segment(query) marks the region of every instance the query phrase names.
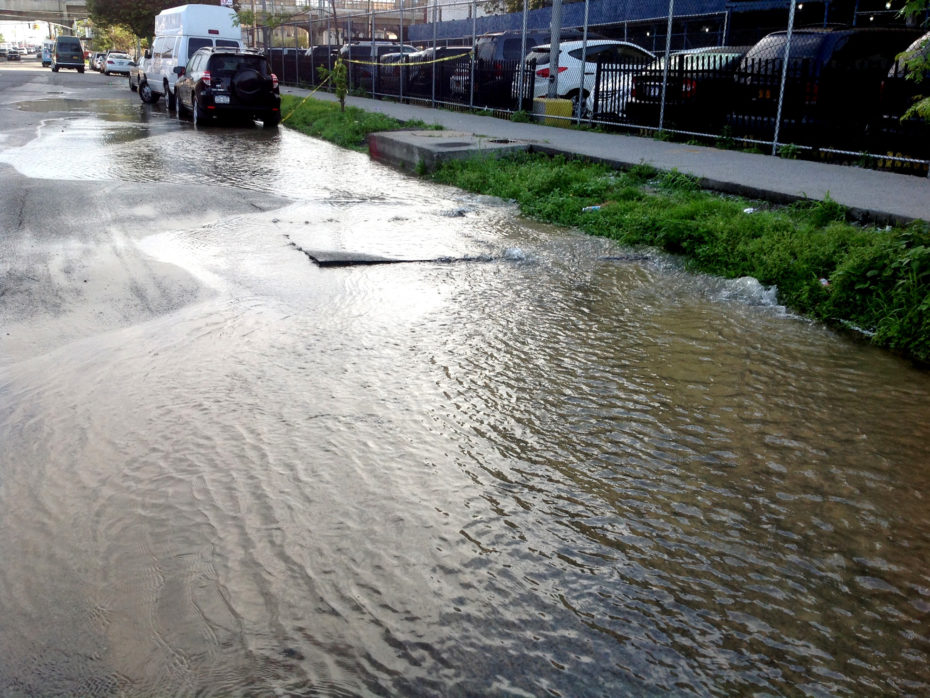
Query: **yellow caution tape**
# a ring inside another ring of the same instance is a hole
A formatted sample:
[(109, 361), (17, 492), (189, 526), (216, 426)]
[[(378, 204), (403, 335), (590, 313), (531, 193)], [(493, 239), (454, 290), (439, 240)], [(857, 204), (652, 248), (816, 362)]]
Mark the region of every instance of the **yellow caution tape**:
[(353, 60), (342, 58), (343, 62), (361, 65), (378, 65), (394, 67), (395, 66), (402, 66), (417, 65), (415, 66), (428, 65), (447, 61), (467, 58), (471, 59), (472, 55), (470, 52), (466, 54), (459, 54), (442, 58), (426, 61), (421, 61), (417, 60), (410, 62), (399, 61), (392, 63), (386, 63), (366, 61)]
[(331, 76), (328, 76), (317, 86), (302, 100), (285, 116), (282, 119), (282, 123), (292, 116), (300, 107), (318, 91), (329, 81)]

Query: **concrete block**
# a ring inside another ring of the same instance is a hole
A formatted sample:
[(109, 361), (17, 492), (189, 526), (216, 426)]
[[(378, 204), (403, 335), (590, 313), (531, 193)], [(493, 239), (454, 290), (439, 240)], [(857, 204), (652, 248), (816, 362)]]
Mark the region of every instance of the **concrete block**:
[[(533, 102), (533, 113), (536, 118), (536, 121), (550, 126), (567, 126), (571, 123), (570, 119), (572, 116), (572, 104), (571, 100), (557, 98), (553, 99), (545, 98), (535, 98)], [(550, 117), (566, 117), (565, 119)]]
[(481, 155), (497, 157), (510, 152), (527, 150), (530, 146), (528, 142), (497, 138), (490, 138), (464, 132), (448, 131), (422, 130), (423, 131), (397, 131), (373, 133), (368, 136), (369, 153), (373, 159), (409, 171), (419, 171), (428, 172), (434, 170), (442, 161), (452, 159), (464, 159)]

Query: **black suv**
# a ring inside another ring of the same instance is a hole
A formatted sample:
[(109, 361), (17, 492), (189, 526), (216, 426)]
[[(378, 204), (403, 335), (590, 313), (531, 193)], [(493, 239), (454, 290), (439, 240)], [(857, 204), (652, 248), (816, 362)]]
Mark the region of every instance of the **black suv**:
[(271, 71), (267, 57), (256, 51), (224, 47), (206, 47), (198, 50), (192, 55), (186, 67), (177, 67), (173, 70), (179, 75), (175, 87), (178, 116), (191, 115), (195, 124), (201, 124), (215, 117), (224, 116), (238, 116), (261, 120), (266, 128), (276, 127), (281, 121), (279, 88), (277, 78)]
[[(857, 150), (864, 150), (868, 124), (874, 121), (882, 81), (898, 55), (918, 34), (913, 30), (892, 28), (819, 28), (794, 31), (788, 55), (780, 140), (816, 145), (836, 145)], [(734, 109), (727, 120), (742, 135), (749, 133), (770, 140), (774, 131), (787, 36), (786, 32), (776, 32), (761, 39), (742, 59), (735, 75), (737, 91)]]

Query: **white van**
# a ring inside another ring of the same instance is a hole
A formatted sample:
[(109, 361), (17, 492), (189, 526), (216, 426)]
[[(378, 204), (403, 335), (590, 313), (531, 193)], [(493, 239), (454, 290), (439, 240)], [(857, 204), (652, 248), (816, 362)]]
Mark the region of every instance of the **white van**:
[(155, 102), (163, 94), (169, 109), (174, 110), (176, 102), (174, 87), (177, 76), (173, 71), (176, 66), (185, 66), (193, 53), (200, 48), (213, 46), (243, 48), (241, 28), (235, 23), (236, 13), (230, 8), (212, 5), (190, 4), (162, 10), (155, 18), (155, 35), (146, 69), (146, 88), (138, 90), (143, 101)]

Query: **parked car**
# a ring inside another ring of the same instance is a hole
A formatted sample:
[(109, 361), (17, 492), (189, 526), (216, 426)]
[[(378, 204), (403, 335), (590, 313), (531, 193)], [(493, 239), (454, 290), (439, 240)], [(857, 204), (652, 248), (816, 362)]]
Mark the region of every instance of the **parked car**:
[(415, 53), (417, 48), (410, 45), (384, 41), (355, 41), (342, 46), (339, 51), (339, 56), (347, 63), (349, 87), (363, 90), (367, 92), (380, 91), (380, 87), (376, 83), (375, 77), (380, 58), (386, 54), (393, 53)]
[(436, 46), (406, 56), (406, 75), (405, 94), (412, 96), (434, 98), (441, 101), (450, 99), (450, 78), (459, 66), (469, 66), (472, 46)]
[(404, 73), (405, 56), (411, 56), (416, 54), (414, 53), (393, 52), (384, 54), (379, 58), (377, 68), (377, 81), (378, 91), (380, 94), (399, 95), (401, 91), (402, 74)]
[[(877, 28), (824, 28), (795, 30), (787, 58), (787, 67), (779, 141), (815, 145), (839, 146), (859, 150), (864, 149), (868, 123), (875, 122), (881, 83), (894, 63), (895, 56), (919, 35), (915, 30), (881, 27)], [(734, 107), (726, 119), (738, 134), (769, 140), (774, 136), (787, 37), (787, 32), (776, 32), (766, 36), (751, 48), (741, 60), (734, 78)]]
[(200, 125), (216, 117), (224, 116), (260, 119), (266, 128), (276, 127), (281, 122), (279, 84), (266, 56), (254, 50), (211, 47), (200, 49), (193, 54), (185, 67), (179, 66), (174, 69), (176, 75), (175, 92), (179, 117), (190, 114), (196, 126)]
[[(557, 93), (559, 97), (572, 100), (574, 114), (577, 109), (579, 101), (584, 102), (594, 90), (598, 64), (608, 64), (614, 67), (614, 71), (628, 74), (640, 70), (655, 58), (654, 54), (634, 43), (612, 40), (595, 40), (583, 41), (574, 40), (560, 42), (558, 62)], [(526, 79), (531, 81), (529, 96), (535, 98), (548, 95), (551, 72), (551, 47), (549, 43), (535, 46), (526, 56)], [(514, 78), (514, 95), (518, 94), (519, 73)]]
[[(726, 116), (728, 101), (733, 91), (733, 76), (741, 60), (749, 50), (749, 46), (719, 46), (679, 52), (669, 57), (667, 72), (665, 56), (660, 57), (638, 74), (632, 77), (630, 97), (624, 112), (627, 121), (637, 125), (658, 126), (663, 96), (663, 78), (666, 82), (663, 125), (686, 130), (705, 130), (722, 127)], [(600, 102), (606, 106), (610, 102), (605, 99)]]
[(107, 52), (96, 52), (91, 54), (88, 62), (91, 69), (101, 72), (102, 70), (104, 60)]
[(142, 82), (145, 81), (145, 73), (147, 61), (151, 59), (146, 58), (147, 53), (137, 61), (132, 62), (129, 70), (128, 79), (129, 87), (131, 91), (136, 92), (139, 88)]
[(52, 55), (51, 70), (56, 73), (62, 68), (76, 69), (80, 73), (84, 73), (85, 67), (85, 59), (83, 47), (78, 37), (61, 35), (56, 38), (55, 44)]
[(899, 55), (882, 82), (880, 88), (878, 118), (871, 128), (871, 146), (876, 152), (889, 153), (922, 158), (930, 158), (930, 122), (917, 117), (904, 118), (904, 115), (920, 96), (930, 96), (930, 68), (924, 62), (924, 70), (910, 76), (907, 61), (919, 57), (930, 58), (930, 31), (914, 41), (904, 52)]
[(105, 57), (103, 63), (102, 71), (104, 75), (119, 74), (128, 75), (133, 62), (129, 55), (123, 52), (116, 52), (110, 51)]
[[(514, 106), (513, 87), (514, 77), (528, 52), (540, 44), (548, 44), (552, 34), (547, 30), (533, 30), (526, 33), (525, 42), (520, 31), (507, 31), (484, 34), (477, 38), (474, 48), (474, 66), (460, 66), (453, 74), (450, 80), (450, 88), (453, 95), (465, 102), (472, 100), (471, 76), (474, 71), (474, 102), (476, 106), (495, 108), (507, 108)], [(580, 40), (584, 38), (583, 32), (575, 29), (563, 29), (560, 35), (560, 41)], [(588, 40), (604, 39), (601, 35), (589, 33)]]
[(47, 39), (43, 41), (41, 49), (41, 64), (43, 68), (51, 65), (55, 42), (55, 40)]
[(11, 47), (6, 53), (6, 57), (8, 61), (21, 61), (21, 55), (17, 49)]

